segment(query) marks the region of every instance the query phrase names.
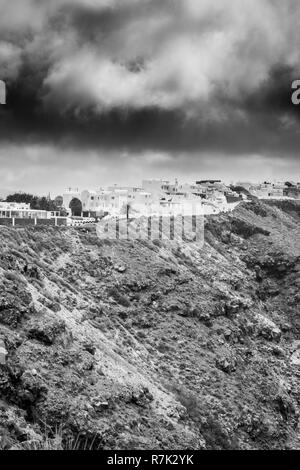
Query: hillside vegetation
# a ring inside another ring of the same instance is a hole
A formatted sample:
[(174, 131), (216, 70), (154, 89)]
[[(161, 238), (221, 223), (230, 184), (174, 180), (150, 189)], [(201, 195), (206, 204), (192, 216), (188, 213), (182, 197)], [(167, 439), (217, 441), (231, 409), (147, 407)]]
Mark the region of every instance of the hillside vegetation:
[(0, 227), (0, 336), (8, 352), (6, 365), (0, 365), (0, 448), (5, 449), (72, 448), (103, 449), (299, 449), (300, 375), (300, 276), (300, 220), (299, 203), (271, 204), (251, 202), (242, 204), (231, 214), (221, 214), (206, 218), (205, 244), (202, 249), (194, 243), (98, 240), (94, 227), (74, 228), (37, 227), (19, 228)]

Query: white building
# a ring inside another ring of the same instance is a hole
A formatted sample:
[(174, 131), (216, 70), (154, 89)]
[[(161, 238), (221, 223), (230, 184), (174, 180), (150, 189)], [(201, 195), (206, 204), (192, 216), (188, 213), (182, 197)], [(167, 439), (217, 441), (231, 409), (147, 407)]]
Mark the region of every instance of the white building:
[(70, 210), (69, 209), (70, 204), (73, 199), (77, 199), (81, 200), (81, 194), (78, 188), (72, 189), (74, 188), (69, 188), (67, 189), (66, 189), (63, 195), (63, 205), (66, 210)]
[(0, 202), (0, 218), (13, 218), (46, 219), (50, 219), (58, 214), (44, 210), (34, 210), (30, 208), (30, 204), (25, 203), (9, 202)]
[(284, 194), (285, 184), (280, 182), (278, 183), (265, 182), (256, 185), (252, 185), (249, 190), (250, 193), (254, 196), (260, 199), (280, 199), (284, 198)]
[(30, 210), (30, 204), (28, 203), (9, 202), (0, 202), (0, 206), (1, 210), (8, 210), (6, 211), (13, 210)]
[(150, 192), (146, 192), (142, 188), (134, 187), (128, 187), (115, 186), (104, 189), (100, 189), (96, 191), (90, 190), (85, 190), (81, 192), (68, 191), (64, 196), (64, 204), (68, 204), (67, 208), (68, 208), (73, 198), (79, 199), (82, 204), (82, 212), (89, 215), (93, 214), (97, 216), (103, 215), (106, 213), (117, 214), (126, 208), (127, 205), (134, 206), (141, 208), (150, 205), (152, 201), (152, 196)]

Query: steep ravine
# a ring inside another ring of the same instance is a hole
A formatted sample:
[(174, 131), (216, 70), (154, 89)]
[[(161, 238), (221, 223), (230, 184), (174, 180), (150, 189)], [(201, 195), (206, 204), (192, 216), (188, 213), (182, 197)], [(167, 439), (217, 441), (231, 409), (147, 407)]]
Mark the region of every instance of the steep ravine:
[(170, 449), (300, 449), (299, 417), (300, 405), (300, 314), (299, 310), (300, 262), (300, 228), (299, 203), (273, 204), (252, 202), (241, 204), (233, 213), (207, 217), (204, 248), (192, 243), (129, 241), (104, 241), (97, 238), (95, 228), (0, 228), (0, 336), (8, 352), (6, 364), (0, 366), (0, 445), (2, 449), (19, 448)]

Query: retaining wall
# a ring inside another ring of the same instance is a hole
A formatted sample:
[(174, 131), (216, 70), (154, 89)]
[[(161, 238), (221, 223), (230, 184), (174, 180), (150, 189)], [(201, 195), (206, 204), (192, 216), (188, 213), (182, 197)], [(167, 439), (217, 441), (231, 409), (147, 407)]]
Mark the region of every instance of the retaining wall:
[(18, 218), (0, 218), (0, 226), (55, 226), (66, 226), (67, 224), (67, 219), (54, 218), (52, 219), (40, 219)]

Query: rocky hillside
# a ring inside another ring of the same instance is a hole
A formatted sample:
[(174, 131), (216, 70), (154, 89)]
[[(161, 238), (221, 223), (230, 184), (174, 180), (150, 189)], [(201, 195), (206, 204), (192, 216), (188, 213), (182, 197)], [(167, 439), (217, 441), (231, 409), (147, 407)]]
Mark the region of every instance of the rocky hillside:
[(0, 365), (0, 445), (2, 449), (20, 448), (167, 449), (299, 449), (300, 375), (300, 276), (300, 220), (299, 203), (272, 204), (253, 202), (240, 205), (233, 213), (209, 217), (206, 221), (205, 246), (201, 249), (192, 243), (98, 240), (94, 228), (0, 228), (0, 337), (8, 353), (5, 364)]

